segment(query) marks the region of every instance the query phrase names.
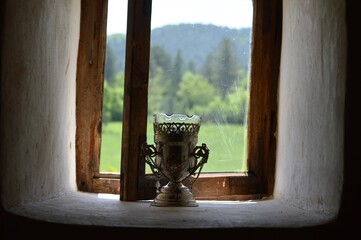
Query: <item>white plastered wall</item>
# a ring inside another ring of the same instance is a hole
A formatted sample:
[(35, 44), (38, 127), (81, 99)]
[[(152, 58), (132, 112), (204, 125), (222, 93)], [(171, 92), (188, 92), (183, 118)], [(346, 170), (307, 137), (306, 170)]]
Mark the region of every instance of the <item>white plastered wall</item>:
[(284, 200), (297, 207), (336, 214), (339, 208), (343, 179), (344, 106), (346, 74), (346, 29), (345, 2), (337, 0), (284, 0), (283, 5), (283, 32), (280, 77), (279, 96), (278, 136), (275, 192), (274, 197)]
[(4, 35), (2, 48), (1, 65), (1, 136), (2, 140), (1, 153), (1, 202), (5, 207), (55, 197), (71, 189), (76, 189), (75, 176), (75, 108), (76, 76), (76, 68), (80, 18), (80, 1), (76, 0), (55, 1), (11, 0), (5, 2)]

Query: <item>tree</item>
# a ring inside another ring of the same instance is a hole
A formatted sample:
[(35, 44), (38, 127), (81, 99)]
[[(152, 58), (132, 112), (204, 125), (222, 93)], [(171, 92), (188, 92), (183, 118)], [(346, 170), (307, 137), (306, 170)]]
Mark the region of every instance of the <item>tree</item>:
[(213, 86), (201, 75), (192, 73), (188, 71), (183, 75), (182, 80), (179, 86), (179, 90), (177, 91), (178, 103), (177, 110), (180, 112), (184, 112), (188, 114), (201, 114), (197, 112), (196, 113), (196, 109), (207, 108), (209, 103), (215, 96), (216, 92)]
[(194, 61), (190, 61), (188, 64), (187, 71), (189, 71), (193, 73), (196, 73), (196, 65)]
[(148, 115), (152, 115), (157, 112), (164, 112), (166, 107), (166, 101), (164, 101), (164, 97), (166, 92), (166, 86), (162, 83), (164, 83), (164, 75), (163, 70), (161, 67), (157, 67), (155, 71), (154, 76), (149, 79), (148, 94)]
[(121, 121), (122, 119), (123, 106), (124, 88), (124, 76), (123, 72), (121, 72), (114, 78), (115, 82), (113, 87), (106, 81), (104, 81), (103, 106), (103, 122), (106, 123), (110, 121)]
[(215, 51), (209, 54), (203, 67), (202, 72), (206, 78), (208, 78), (213, 85), (219, 90), (223, 98), (225, 98), (231, 88), (239, 84), (238, 81), (241, 78), (238, 76), (240, 65), (239, 59), (236, 54), (236, 50), (235, 45), (232, 39), (228, 38), (224, 38), (215, 50)]
[(248, 105), (248, 91), (245, 90), (240, 87), (236, 87), (231, 90), (231, 91), (226, 97), (224, 101), (225, 102), (224, 107), (224, 113), (226, 117), (228, 123), (241, 124), (245, 124), (246, 120)]
[(201, 72), (204, 77), (209, 80), (209, 82), (215, 86), (217, 85), (217, 76), (215, 73), (216, 59), (214, 55), (214, 52), (211, 52), (207, 57), (203, 66)]
[(178, 50), (174, 60), (173, 68), (170, 72), (170, 79), (169, 77), (170, 82), (169, 87), (166, 92), (166, 96), (165, 98), (168, 104), (167, 110), (170, 114), (176, 110), (177, 99), (176, 97), (177, 91), (179, 87), (180, 82), (181, 82), (184, 71), (184, 63), (181, 52), (182, 51)]
[(221, 89), (222, 97), (226, 96), (231, 88), (236, 85), (237, 75), (238, 64), (237, 59), (235, 55), (235, 48), (233, 42), (228, 38), (223, 39), (218, 48), (216, 53), (217, 63), (216, 68), (216, 72), (218, 79), (218, 87)]
[(107, 50), (109, 47), (113, 50), (112, 51), (116, 57), (115, 59), (115, 63), (117, 70), (116, 74), (117, 73), (120, 72), (124, 72), (125, 62), (125, 55), (126, 39), (126, 35), (121, 33), (115, 33), (117, 34), (113, 34), (107, 35)]
[(116, 65), (116, 57), (112, 48), (110, 45), (107, 45), (106, 53), (105, 66), (105, 80), (112, 86), (114, 85), (115, 79), (114, 79), (118, 71)]
[(172, 59), (170, 55), (166, 52), (164, 48), (158, 45), (151, 47), (150, 56), (150, 65), (149, 67), (150, 77), (154, 77), (157, 72), (157, 68), (160, 67), (163, 71), (165, 74), (169, 74), (169, 70), (171, 69), (172, 65)]
[(248, 87), (248, 78), (241, 79), (241, 84), (230, 89), (228, 94), (223, 98), (220, 96), (215, 96), (210, 102), (206, 111), (202, 112), (204, 121), (216, 122), (218, 124), (245, 124), (247, 115), (248, 107), (249, 94)]
[(104, 80), (103, 93), (102, 118), (102, 123), (105, 124), (111, 121), (111, 115), (112, 107), (111, 100), (112, 96), (111, 91), (111, 87), (110, 87), (108, 82)]

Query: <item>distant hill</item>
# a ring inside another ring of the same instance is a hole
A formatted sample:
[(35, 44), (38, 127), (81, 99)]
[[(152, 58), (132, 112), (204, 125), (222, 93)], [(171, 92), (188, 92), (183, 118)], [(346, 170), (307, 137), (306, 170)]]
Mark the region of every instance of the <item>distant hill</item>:
[[(251, 28), (234, 29), (212, 25), (198, 24), (181, 24), (177, 25), (169, 25), (151, 30), (151, 46), (160, 45), (174, 58), (178, 50), (181, 50), (182, 56), (185, 63), (192, 61), (196, 64), (196, 69), (200, 69), (209, 53), (211, 53), (224, 38), (229, 38), (233, 40), (240, 57), (241, 62), (248, 66), (250, 47), (250, 38)], [(117, 57), (116, 60), (116, 66), (120, 69), (124, 69), (125, 48), (125, 34), (113, 34), (107, 36), (107, 43), (112, 49)]]

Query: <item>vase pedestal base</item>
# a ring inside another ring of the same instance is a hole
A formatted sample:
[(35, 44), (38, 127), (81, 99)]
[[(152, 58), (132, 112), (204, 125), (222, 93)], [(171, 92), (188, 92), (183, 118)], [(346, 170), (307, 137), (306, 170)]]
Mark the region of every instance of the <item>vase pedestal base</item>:
[(175, 207), (197, 207), (198, 205), (195, 199), (193, 194), (188, 187), (187, 187), (181, 183), (179, 183), (169, 182), (168, 184), (162, 187), (156, 197), (151, 204), (153, 206)]

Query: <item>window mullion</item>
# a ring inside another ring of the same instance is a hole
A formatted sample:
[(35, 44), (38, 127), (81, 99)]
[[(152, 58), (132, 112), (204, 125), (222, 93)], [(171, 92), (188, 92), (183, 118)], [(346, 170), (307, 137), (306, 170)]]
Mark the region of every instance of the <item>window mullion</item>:
[(148, 80), (149, 66), (150, 36), (150, 26), (151, 0), (134, 0), (128, 2), (128, 18), (126, 50), (125, 79), (125, 86), (123, 112), (122, 158), (121, 165), (121, 188), (120, 199), (126, 201), (133, 201), (138, 199), (138, 177), (139, 171), (143, 168), (144, 162), (140, 157), (140, 145), (146, 137), (147, 113)]
[(253, 0), (254, 6), (253, 34), (252, 39), (251, 77), (250, 96), (248, 120), (248, 164), (249, 174), (255, 176), (260, 177), (262, 182), (262, 190), (258, 193), (267, 194), (272, 194), (274, 182), (275, 158), (276, 139), (275, 135), (276, 131), (277, 100), (278, 78), (279, 74), (282, 22), (282, 0), (276, 0), (270, 1), (266, 0)]
[(90, 0), (81, 0), (81, 24), (77, 64), (76, 91), (76, 122), (77, 126), (76, 133), (76, 163), (77, 173), (76, 171), (78, 189), (82, 191), (93, 191), (93, 184), (94, 173), (99, 171), (99, 165), (101, 130), (101, 125), (103, 86), (103, 74), (105, 59), (106, 36), (107, 4), (107, 0), (94, 1)]

